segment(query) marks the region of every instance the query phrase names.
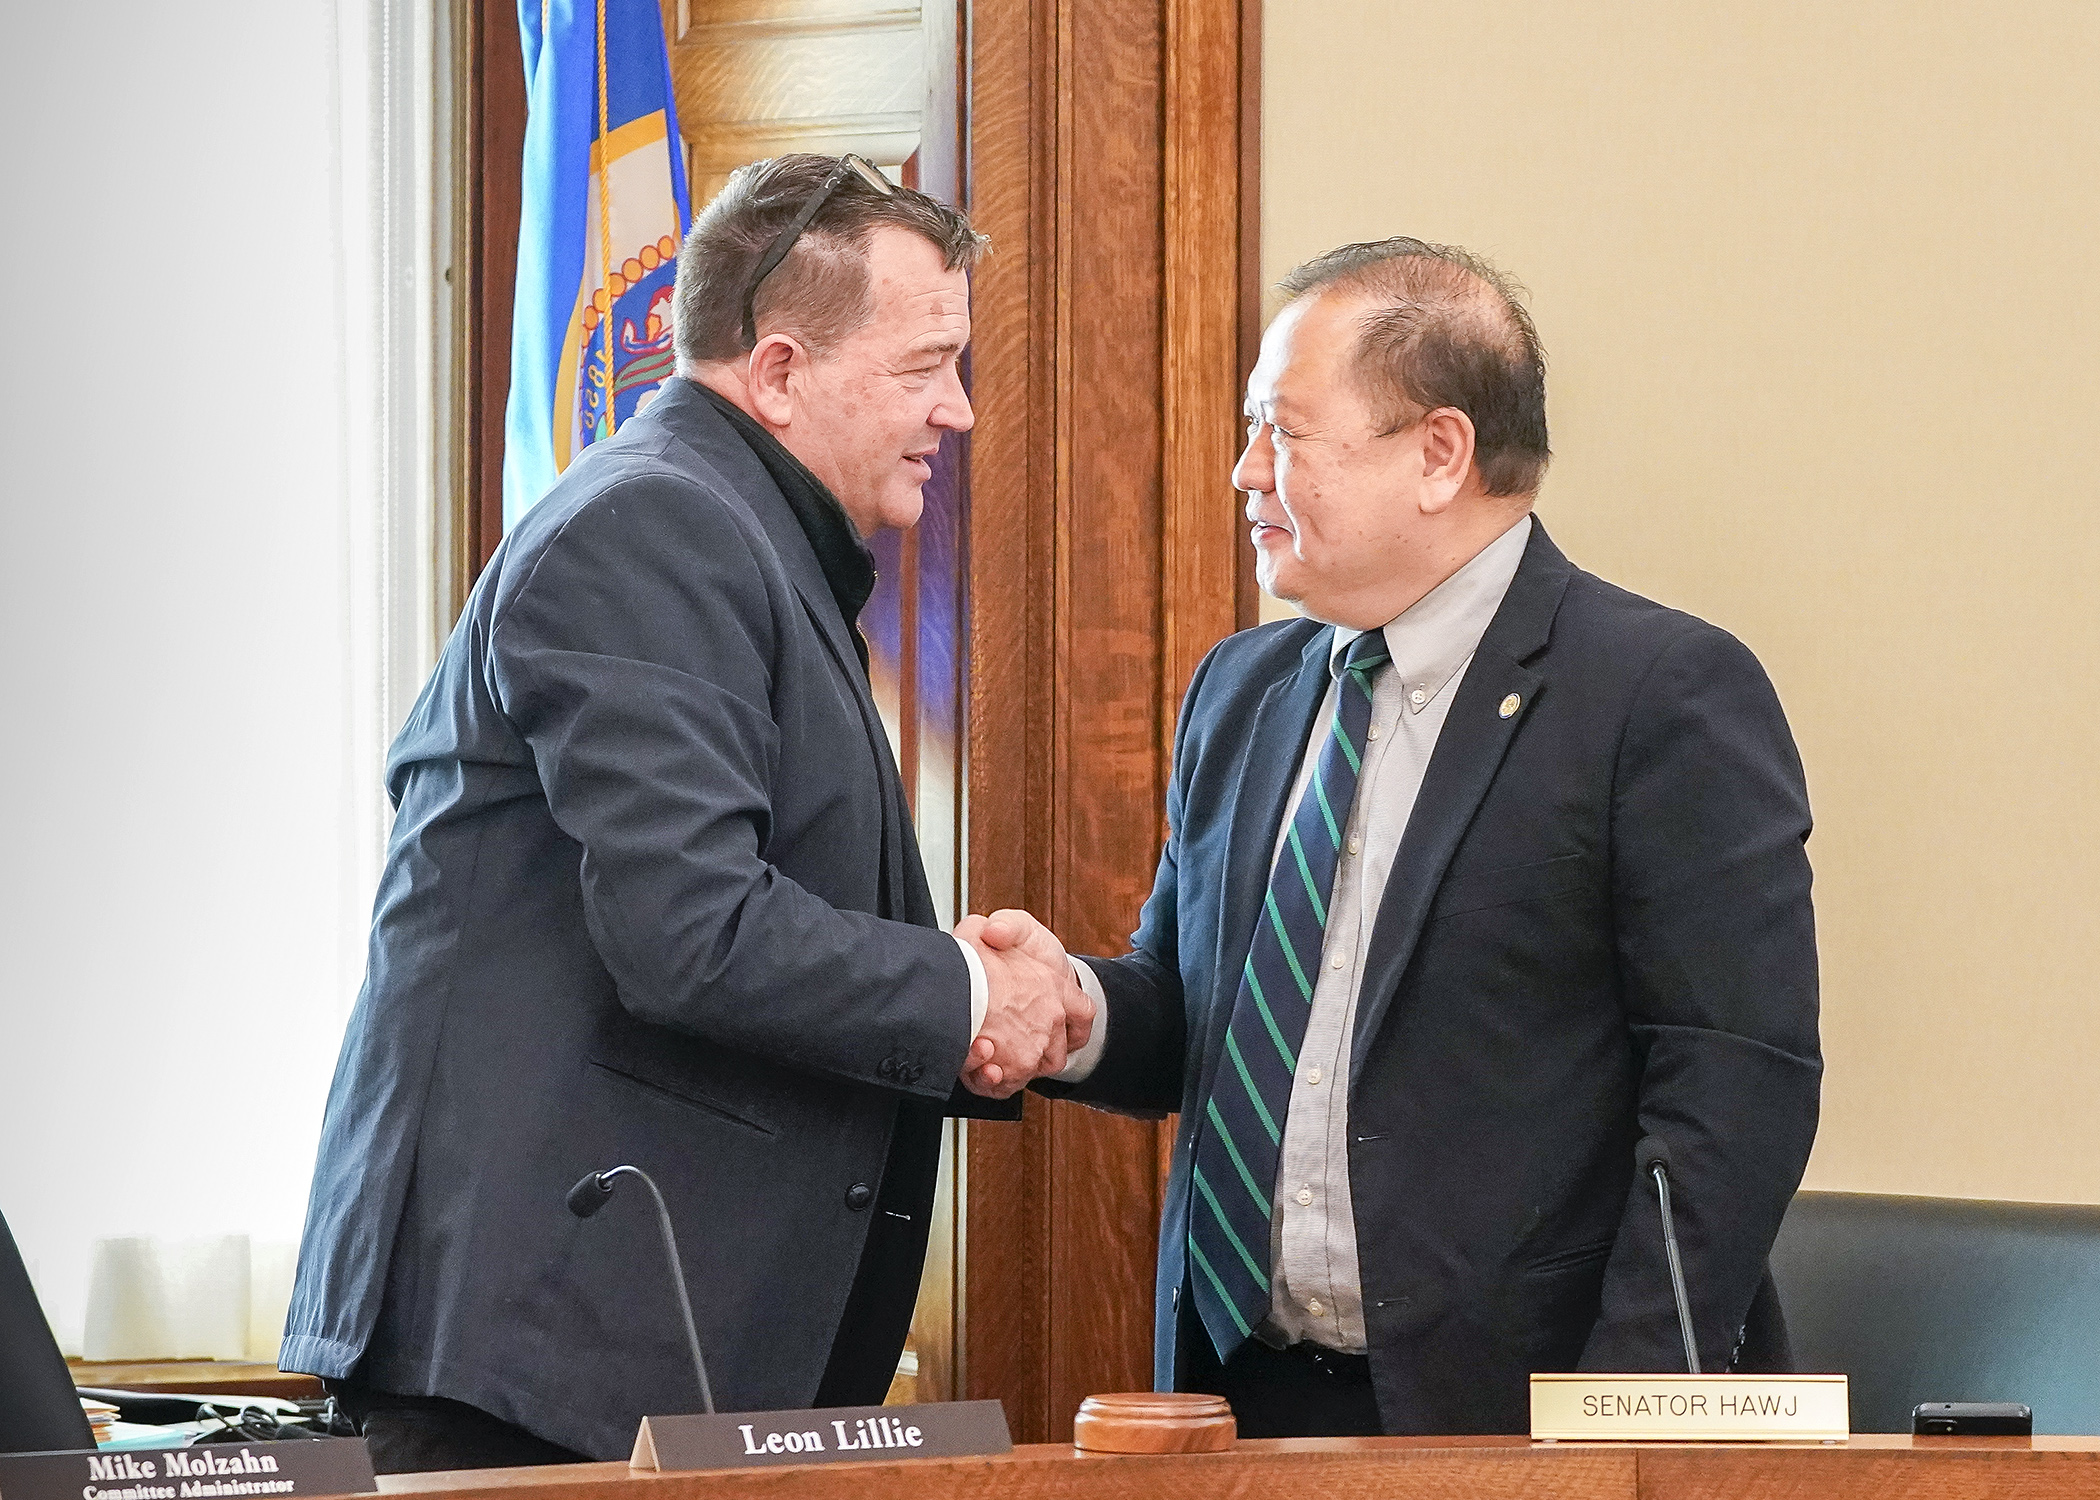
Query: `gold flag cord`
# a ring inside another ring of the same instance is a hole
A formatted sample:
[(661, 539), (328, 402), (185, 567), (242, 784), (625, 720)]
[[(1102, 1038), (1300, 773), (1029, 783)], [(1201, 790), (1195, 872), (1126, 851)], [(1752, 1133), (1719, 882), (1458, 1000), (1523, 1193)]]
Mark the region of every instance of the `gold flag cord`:
[(616, 416), (614, 408), (614, 382), (613, 309), (610, 217), (609, 104), (607, 85), (606, 0), (596, 0), (599, 126), (598, 145), (599, 224), (601, 241), (601, 289), (606, 297), (603, 324), (603, 345), (606, 381), (604, 423), (608, 435), (616, 430)]

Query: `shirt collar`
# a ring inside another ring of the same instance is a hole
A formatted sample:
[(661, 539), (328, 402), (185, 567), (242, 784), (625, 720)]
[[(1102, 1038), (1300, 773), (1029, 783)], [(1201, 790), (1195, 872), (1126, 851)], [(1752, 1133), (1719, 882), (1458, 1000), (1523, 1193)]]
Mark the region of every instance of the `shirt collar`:
[[(1515, 577), (1533, 526), (1528, 512), (1451, 576), (1382, 628), (1407, 711), (1422, 712), (1471, 658)], [(1336, 626), (1330, 649), (1330, 669), (1336, 671), (1349, 645), (1363, 632)]]
[(811, 546), (830, 591), (860, 651), (866, 649), (859, 641), (856, 619), (872, 594), (877, 578), (873, 556), (839, 502), (815, 475), (759, 422), (721, 394), (695, 380), (694, 384), (742, 437), (777, 484)]

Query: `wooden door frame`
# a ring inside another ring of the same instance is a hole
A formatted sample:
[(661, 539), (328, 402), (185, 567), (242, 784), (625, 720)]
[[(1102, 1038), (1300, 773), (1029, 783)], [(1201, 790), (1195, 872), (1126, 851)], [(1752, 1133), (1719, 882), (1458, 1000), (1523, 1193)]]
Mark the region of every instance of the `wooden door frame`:
[[(1023, 906), (1045, 919), (1075, 952), (1122, 953), (1157, 862), (1173, 723), (1190, 673), (1216, 639), (1254, 622), (1251, 556), (1227, 474), (1238, 443), (1240, 391), (1258, 332), (1259, 0), (974, 0), (969, 37), (969, 211), (994, 244), (973, 288), (976, 429), (972, 436), (968, 891), (971, 910)], [(1022, 1127), (971, 1125), (964, 1157), (960, 1394), (1003, 1398), (1017, 1441), (1061, 1440), (1086, 1393), (1151, 1387), (1153, 1269), (1168, 1130), (1031, 1096)]]
[[(1250, 555), (1227, 474), (1237, 445), (1239, 393), (1259, 335), (1260, 0), (956, 0), (962, 56), (963, 199), (995, 247), (975, 278), (968, 566), (967, 901), (971, 910), (1024, 906), (1050, 922), (1076, 952), (1121, 953), (1158, 859), (1173, 722), (1188, 678), (1211, 643), (1256, 619)], [(958, 1157), (957, 1395), (1001, 1397), (1017, 1441), (1063, 1439), (1085, 1393), (1150, 1386), (1154, 1249), (1168, 1136), (1162, 1128), (1031, 1097), (1023, 1124), (971, 1126)], [(526, 100), (514, 8), (500, 0), (461, 0), (464, 187), (463, 457), (453, 534), (461, 539), (459, 599), (502, 537), (502, 451)]]
[(459, 119), (456, 126), (461, 191), (453, 219), (460, 243), (452, 262), (466, 279), (456, 301), (463, 313), (459, 341), (461, 374), (458, 416), (461, 456), (450, 535), (456, 539), (454, 600), (463, 608), (470, 588), (503, 536), (503, 457), (509, 385), (527, 95), (516, 6), (503, 0), (456, 0)]

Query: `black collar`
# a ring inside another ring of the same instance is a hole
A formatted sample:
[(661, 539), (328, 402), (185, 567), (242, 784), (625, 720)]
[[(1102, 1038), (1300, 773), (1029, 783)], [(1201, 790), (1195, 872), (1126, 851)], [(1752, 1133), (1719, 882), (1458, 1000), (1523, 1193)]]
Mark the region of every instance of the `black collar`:
[(874, 590), (877, 578), (873, 557), (838, 500), (812, 472), (754, 418), (719, 393), (697, 382), (691, 382), (739, 433), (778, 486), (812, 548), (828, 586), (866, 666), (865, 652), (856, 619)]

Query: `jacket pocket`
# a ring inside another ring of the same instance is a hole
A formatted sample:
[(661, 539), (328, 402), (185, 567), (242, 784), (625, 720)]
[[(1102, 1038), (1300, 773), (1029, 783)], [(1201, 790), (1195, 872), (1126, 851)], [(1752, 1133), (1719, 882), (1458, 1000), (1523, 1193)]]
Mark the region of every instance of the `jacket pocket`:
[(1540, 901), (1581, 891), (1588, 884), (1583, 855), (1569, 854), (1526, 864), (1445, 878), (1427, 916), (1428, 923), (1464, 913), (1532, 901)]
[(627, 1082), (768, 1137), (778, 1136), (777, 1119), (768, 1106), (784, 1102), (779, 1089), (767, 1076), (774, 1071), (762, 1060), (679, 1030), (638, 1020), (622, 1008), (608, 1007), (584, 1053), (590, 1065)]
[(1521, 1368), (1532, 1372), (1576, 1369), (1599, 1316), (1604, 1271), (1613, 1244), (1602, 1243), (1556, 1252), (1527, 1265), (1509, 1285), (1504, 1334)]
[(1526, 1264), (1521, 1273), (1527, 1276), (1547, 1276), (1572, 1268), (1600, 1262), (1607, 1258), (1614, 1246), (1614, 1240), (1554, 1252)]
[(591, 1066), (646, 1091), (770, 1138), (777, 1134), (772, 1128), (746, 1113), (699, 1092), (686, 1083), (673, 1084), (659, 1077), (645, 1077), (626, 1067), (593, 1057)]

